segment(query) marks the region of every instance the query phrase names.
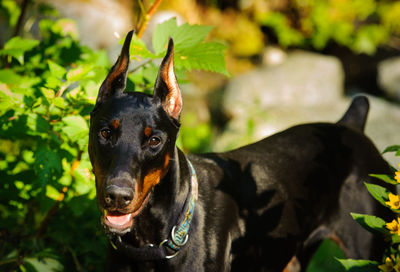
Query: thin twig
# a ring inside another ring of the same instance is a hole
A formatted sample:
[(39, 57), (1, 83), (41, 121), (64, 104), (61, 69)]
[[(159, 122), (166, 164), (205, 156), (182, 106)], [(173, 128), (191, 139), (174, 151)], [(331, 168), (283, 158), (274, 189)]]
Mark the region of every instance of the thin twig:
[(140, 10), (142, 16), (145, 17), (147, 13), (143, 4), (142, 0), (138, 0), (138, 2)]
[(36, 238), (39, 239), (45, 231), (51, 218), (52, 218), (58, 209), (60, 204), (63, 200), (67, 191), (68, 191), (68, 187), (65, 186), (60, 193), (55, 203), (46, 214), (46, 215), (39, 228), (36, 234)]
[(62, 85), (60, 89), (55, 95), (55, 97), (59, 97), (63, 95), (64, 92), (67, 88), (67, 86), (63, 85), (63, 87)]
[[(49, 222), (54, 215), (57, 211), (61, 203), (64, 199), (66, 194), (69, 189), (66, 185), (59, 194), (57, 199), (53, 206), (49, 209), (38, 230), (36, 234), (36, 238), (39, 239), (43, 234), (47, 228)], [(81, 154), (82, 153), (78, 154), (78, 158), (74, 161), (71, 167), (70, 173), (73, 175), (73, 172), (79, 167)]]
[(76, 254), (72, 249), (73, 248), (67, 247), (67, 249), (70, 253), (72, 256), (73, 260), (75, 264), (76, 270), (79, 272), (85, 271), (79, 261)]
[[(14, 31), (11, 37), (15, 37), (18, 36), (23, 23), (29, 0), (23, 0), (21, 7), (21, 11), (16, 25), (14, 29)], [(11, 59), (10, 61), (8, 58), (8, 56), (5, 56), (4, 59), (4, 68), (10, 68)]]
[(132, 73), (133, 73), (137, 71), (141, 68), (148, 64), (148, 63), (152, 62), (152, 59), (148, 59), (144, 61), (138, 65), (133, 69), (129, 72)]
[(141, 25), (137, 33), (137, 35), (139, 38), (143, 35), (144, 31), (146, 28), (149, 21), (154, 14), (159, 5), (161, 4), (162, 0), (156, 0), (147, 12), (147, 13), (144, 18), (144, 22)]
[(21, 7), (21, 11), (15, 28), (13, 33), (12, 37), (19, 35), (20, 30), (22, 27), (22, 26), (26, 12), (29, 1), (30, 0), (23, 0)]
[(18, 260), (18, 258), (16, 257), (14, 258), (0, 260), (0, 266), (11, 263), (19, 261)]

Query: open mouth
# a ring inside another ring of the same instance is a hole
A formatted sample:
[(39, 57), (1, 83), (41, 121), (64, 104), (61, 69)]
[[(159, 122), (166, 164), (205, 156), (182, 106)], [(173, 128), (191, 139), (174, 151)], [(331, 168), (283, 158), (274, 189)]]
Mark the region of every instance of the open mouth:
[(150, 194), (148, 194), (145, 198), (141, 205), (131, 213), (124, 213), (104, 210), (103, 220), (102, 220), (109, 232), (116, 233), (121, 235), (126, 233), (130, 231), (134, 222), (133, 218), (139, 215), (148, 202)]
[(121, 234), (128, 232), (131, 228), (133, 223), (133, 214), (131, 213), (124, 214), (116, 212), (112, 212), (104, 211), (104, 215), (103, 220), (104, 224), (107, 226), (109, 231)]

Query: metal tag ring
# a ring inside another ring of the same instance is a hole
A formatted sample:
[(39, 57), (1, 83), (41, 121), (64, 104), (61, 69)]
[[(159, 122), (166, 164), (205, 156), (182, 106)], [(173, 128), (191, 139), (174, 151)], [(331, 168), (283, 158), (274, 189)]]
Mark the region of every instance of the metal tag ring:
[(185, 245), (187, 243), (189, 236), (187, 233), (184, 240), (182, 243), (177, 242), (175, 239), (175, 232), (176, 226), (174, 226), (171, 232), (171, 236), (173, 243), (179, 247), (181, 247)]
[[(166, 258), (167, 259), (171, 259), (178, 255), (179, 251), (175, 251), (177, 252), (171, 255), (166, 255), (165, 259)], [(166, 239), (162, 241), (159, 245), (159, 247), (161, 247), (166, 243), (169, 241)]]

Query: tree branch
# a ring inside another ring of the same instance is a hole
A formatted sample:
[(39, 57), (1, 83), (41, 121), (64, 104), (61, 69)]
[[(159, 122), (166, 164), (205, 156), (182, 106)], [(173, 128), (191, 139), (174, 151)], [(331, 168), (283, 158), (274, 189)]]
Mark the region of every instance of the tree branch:
[(155, 0), (155, 1), (148, 11), (144, 18), (144, 22), (141, 25), (137, 33), (137, 36), (140, 38), (143, 34), (143, 33), (146, 28), (149, 21), (154, 14), (159, 5), (161, 4), (162, 0)]
[(30, 0), (23, 0), (21, 7), (21, 12), (18, 19), (16, 26), (13, 33), (12, 37), (18, 36), (20, 31), (21, 30), (24, 19), (26, 12), (29, 1)]
[[(36, 238), (38, 239), (42, 236), (45, 231), (47, 227), (49, 222), (54, 215), (57, 211), (61, 203), (64, 199), (67, 192), (69, 188), (66, 185), (59, 194), (57, 199), (53, 206), (47, 212), (45, 217), (41, 223), (39, 228), (36, 234)], [(81, 155), (82, 151), (78, 156), (77, 158), (72, 164), (70, 171), (71, 176), (73, 177), (73, 172), (79, 167), (80, 163)]]

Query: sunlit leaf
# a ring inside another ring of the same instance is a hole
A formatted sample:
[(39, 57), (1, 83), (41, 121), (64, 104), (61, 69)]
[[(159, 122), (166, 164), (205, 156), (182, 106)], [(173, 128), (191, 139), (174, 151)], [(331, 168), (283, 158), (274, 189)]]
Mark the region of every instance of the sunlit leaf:
[(383, 187), (375, 184), (365, 183), (366, 186), (371, 195), (383, 205), (386, 206), (385, 202), (389, 201), (388, 200), (388, 196), (390, 192), (390, 191)]
[(50, 60), (48, 60), (49, 70), (52, 76), (59, 78), (63, 78), (66, 72), (66, 70), (65, 68)]
[(203, 70), (207, 71), (216, 72), (229, 76), (225, 66), (224, 51), (226, 47), (222, 44), (218, 43), (202, 43), (193, 47), (181, 49), (176, 50), (175, 62), (175, 66), (177, 69), (194, 70)]
[(377, 178), (387, 183), (397, 185), (398, 183), (390, 177), (388, 175), (380, 174), (370, 174), (370, 176)]
[(357, 272), (379, 272), (378, 266), (379, 264), (378, 262), (369, 260), (362, 260), (344, 259), (338, 259), (338, 260), (343, 266), (346, 270), (346, 271)]
[(24, 53), (32, 49), (39, 44), (39, 40), (28, 39), (24, 39), (18, 36), (11, 39), (4, 45), (4, 49), (0, 50), (0, 55), (7, 55), (11, 56), (15, 58), (19, 61), (20, 64), (24, 64)]
[(229, 75), (226, 69), (225, 64), (224, 53), (226, 46), (220, 43), (214, 42), (205, 42), (205, 40), (212, 27), (208, 26), (184, 24), (180, 26), (177, 26), (176, 19), (173, 18), (157, 26), (154, 32), (153, 39), (153, 48), (156, 55), (163, 55), (167, 48), (169, 38), (172, 37), (174, 41), (175, 51), (175, 66), (177, 69), (192, 70), (203, 70), (221, 73), (225, 75)]
[(156, 55), (160, 54), (161, 53), (167, 49), (168, 41), (168, 40), (171, 36), (171, 35), (178, 27), (176, 22), (176, 18), (174, 18), (157, 25), (156, 27), (153, 34), (152, 41), (153, 49)]
[(49, 258), (25, 258), (24, 261), (26, 266), (29, 267), (29, 271), (46, 272), (56, 272), (63, 271), (63, 265), (57, 260)]
[(32, 114), (29, 114), (27, 120), (27, 126), (32, 132), (39, 133), (47, 133), (50, 128), (48, 121), (41, 116), (37, 114)]
[(130, 49), (130, 53), (132, 57), (132, 59), (137, 61), (141, 61), (145, 59), (152, 58), (150, 59), (156, 58), (156, 56), (148, 50), (144, 42), (135, 35), (134, 35), (131, 42)]
[(362, 227), (371, 232), (375, 234), (386, 234), (389, 232), (388, 231), (385, 227), (386, 223), (383, 219), (376, 216), (363, 214), (354, 213), (350, 213), (355, 221), (359, 223)]

